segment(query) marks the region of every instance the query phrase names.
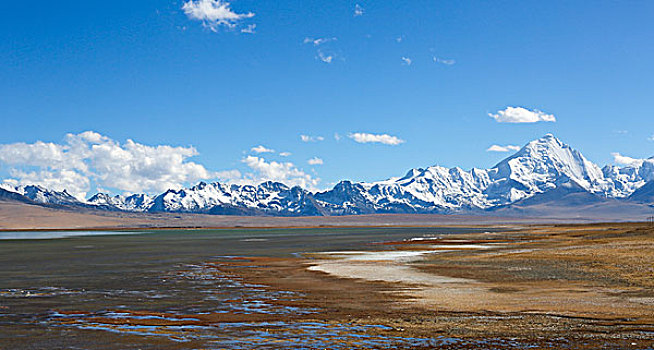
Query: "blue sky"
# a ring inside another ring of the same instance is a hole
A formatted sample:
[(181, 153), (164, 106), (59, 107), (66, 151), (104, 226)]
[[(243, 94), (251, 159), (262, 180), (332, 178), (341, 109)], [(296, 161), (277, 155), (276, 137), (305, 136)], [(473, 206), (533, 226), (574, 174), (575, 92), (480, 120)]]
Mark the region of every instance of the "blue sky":
[[(640, 159), (654, 155), (654, 116), (649, 105), (654, 95), (654, 25), (654, 2), (650, 1), (493, 1), (289, 1), (219, 0), (172, 1), (119, 1), (107, 2), (51, 1), (3, 2), (0, 7), (0, 142), (5, 147), (5, 156), (0, 158), (0, 177), (53, 184), (69, 167), (87, 177), (86, 189), (116, 192), (139, 190), (105, 181), (99, 169), (90, 177), (78, 167), (43, 161), (43, 154), (16, 155), (15, 143), (51, 143), (71, 152), (66, 135), (92, 131), (105, 137), (104, 141), (85, 139), (88, 145), (110, 142), (122, 150), (128, 139), (156, 150), (158, 144), (197, 150), (167, 164), (171, 167), (189, 162), (200, 165), (208, 172), (176, 176), (177, 183), (235, 177), (256, 180), (265, 179), (272, 161), (280, 164), (277, 170), (291, 172), (320, 189), (342, 179), (369, 181), (402, 175), (407, 169), (432, 165), (488, 168), (511, 153), (486, 151), (491, 146), (521, 145), (550, 131), (600, 165), (614, 162), (612, 152)], [(509, 107), (522, 107), (537, 114), (555, 116), (556, 122), (508, 123), (489, 117)], [(240, 18), (222, 24), (182, 8), (188, 3), (198, 9), (202, 2), (207, 6), (226, 6)], [(378, 142), (356, 143), (353, 133), (371, 134), (358, 140), (377, 140), (382, 134), (403, 141), (393, 145)], [(153, 157), (163, 156), (158, 168), (166, 168), (166, 150), (158, 149)], [(256, 153), (250, 149), (262, 145), (275, 153)], [(325, 138), (303, 143), (301, 135)], [(324, 164), (308, 164), (319, 157)], [(143, 185), (140, 189), (154, 191), (155, 187)], [(95, 157), (84, 162), (100, 162)]]

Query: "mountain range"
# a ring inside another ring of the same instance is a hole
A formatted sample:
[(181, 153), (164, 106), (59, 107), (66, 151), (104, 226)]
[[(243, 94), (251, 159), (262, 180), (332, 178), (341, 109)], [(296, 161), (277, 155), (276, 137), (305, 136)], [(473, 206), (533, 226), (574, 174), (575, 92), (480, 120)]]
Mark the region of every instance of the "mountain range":
[(244, 185), (202, 182), (190, 188), (167, 191), (158, 195), (138, 194), (128, 196), (99, 193), (84, 201), (80, 201), (66, 191), (58, 192), (34, 185), (16, 186), (0, 185), (0, 198), (23, 201), (34, 204), (92, 208), (112, 211), (198, 213), (232, 215), (322, 216), (385, 213), (487, 213), (519, 215), (538, 215), (543, 213), (592, 208), (596, 210), (612, 211), (626, 208), (646, 213), (654, 209), (654, 157), (621, 167), (610, 165), (601, 168), (587, 159), (579, 152), (552, 135), (548, 134), (527, 144), (514, 154), (489, 169), (464, 170), (458, 167), (448, 168), (439, 166), (411, 169), (403, 176), (372, 183), (341, 181), (328, 191), (312, 192), (299, 187), (291, 187), (279, 182), (264, 182), (258, 185)]

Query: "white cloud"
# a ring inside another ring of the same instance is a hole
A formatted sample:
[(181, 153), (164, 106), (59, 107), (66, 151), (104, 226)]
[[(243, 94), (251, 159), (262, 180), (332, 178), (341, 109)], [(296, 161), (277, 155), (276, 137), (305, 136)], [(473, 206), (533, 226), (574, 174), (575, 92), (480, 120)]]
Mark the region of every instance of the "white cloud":
[(652, 134), (652, 136), (647, 140), (651, 141), (654, 141), (654, 134)]
[(4, 181), (15, 185), (28, 184), (39, 185), (45, 188), (57, 191), (65, 191), (83, 200), (90, 188), (90, 179), (86, 176), (74, 170), (61, 170), (49, 171), (45, 170), (33, 171), (26, 171), (14, 168), (9, 170), (10, 175), (14, 179), (8, 179)]
[(446, 65), (453, 65), (457, 62), (453, 59), (444, 59), (433, 56), (433, 61), (437, 63), (445, 64)]
[(316, 142), (323, 141), (325, 137), (321, 136), (314, 136), (304, 135), (304, 134), (299, 136), (303, 142)]
[(380, 143), (388, 145), (398, 145), (404, 143), (405, 141), (397, 137), (386, 134), (357, 133), (350, 133), (348, 137), (359, 143)]
[(222, 0), (190, 0), (183, 4), (182, 9), (187, 16), (191, 19), (202, 21), (204, 26), (214, 31), (218, 31), (221, 25), (232, 29), (241, 21), (245, 19), (254, 17), (256, 15), (252, 12), (244, 13), (237, 13), (232, 10), (228, 1)]
[(488, 115), (494, 119), (498, 122), (503, 123), (525, 123), (548, 122), (555, 122), (556, 120), (555, 116), (551, 114), (547, 114), (541, 111), (537, 110), (529, 110), (522, 107), (507, 107), (506, 109), (498, 111), (496, 114), (489, 113)]
[(233, 181), (241, 178), (242, 176), (241, 172), (238, 170), (233, 169), (233, 170), (220, 171), (216, 172), (213, 173), (213, 177), (222, 181)]
[(397, 43), (401, 43), (403, 41), (404, 37), (405, 36), (400, 36), (395, 39), (395, 40)]
[(335, 56), (324, 53), (322, 50), (318, 50), (317, 53), (317, 59), (325, 63), (332, 63), (334, 57)]
[(404, 65), (410, 66), (412, 63), (412, 59), (408, 57), (403, 57), (405, 56), (401, 57), (402, 60)]
[(278, 181), (290, 186), (300, 186), (306, 189), (312, 190), (316, 189), (320, 179), (315, 178), (299, 169), (292, 162), (276, 162), (274, 161), (268, 162), (263, 158), (252, 156), (248, 156), (242, 160), (248, 167), (255, 172), (247, 174), (243, 177), (253, 183), (268, 181)]
[(492, 152), (503, 152), (516, 151), (520, 150), (521, 146), (511, 145), (502, 146), (500, 145), (492, 145), (485, 151)]
[(339, 55), (329, 46), (331, 45), (325, 45), (325, 44), (339, 40), (335, 37), (325, 38), (316, 38), (306, 37), (303, 41), (304, 44), (310, 44), (316, 48), (317, 46), (315, 59), (325, 63), (331, 64)]
[(262, 145), (261, 145), (251, 148), (251, 151), (257, 153), (274, 153), (275, 151)]
[(288, 152), (280, 152), (279, 155), (283, 157), (287, 157), (292, 155), (292, 153)]
[(187, 160), (198, 154), (194, 147), (175, 147), (166, 145), (152, 146), (143, 145), (130, 140), (123, 144), (92, 131), (88, 131), (78, 134), (68, 134), (62, 144), (37, 141), (31, 144), (19, 143), (0, 145), (0, 163), (5, 165), (14, 183), (41, 185), (48, 188), (59, 191), (66, 189), (72, 194), (80, 198), (84, 197), (89, 190), (92, 182), (98, 187), (110, 188), (130, 192), (159, 192), (174, 188), (179, 188), (187, 183), (211, 178), (220, 173), (212, 173), (199, 164)]
[(256, 32), (256, 24), (249, 24), (248, 26), (242, 29), (241, 30), (242, 33), (251, 34), (257, 33)]
[(326, 43), (335, 41), (339, 40), (335, 37), (327, 38), (315, 38), (306, 37), (303, 41), (304, 44), (311, 44), (314, 46), (319, 46)]
[(317, 157), (313, 157), (306, 162), (311, 165), (321, 165), (323, 164), (323, 160), (322, 159)]
[(621, 155), (620, 153), (615, 152), (610, 154), (614, 157), (614, 162), (619, 164), (628, 165), (632, 165), (636, 166), (641, 165), (644, 161), (644, 159), (639, 159)]
[(33, 144), (19, 143), (4, 145), (0, 146), (0, 161), (10, 165), (17, 165), (22, 164), (43, 167), (57, 166), (63, 162), (66, 156), (64, 146), (52, 143), (45, 143), (40, 140)]
[(358, 4), (355, 4), (354, 15), (355, 17), (362, 16), (364, 13), (364, 8)]
[(334, 133), (334, 138), (337, 142), (341, 140), (341, 135), (338, 133)]

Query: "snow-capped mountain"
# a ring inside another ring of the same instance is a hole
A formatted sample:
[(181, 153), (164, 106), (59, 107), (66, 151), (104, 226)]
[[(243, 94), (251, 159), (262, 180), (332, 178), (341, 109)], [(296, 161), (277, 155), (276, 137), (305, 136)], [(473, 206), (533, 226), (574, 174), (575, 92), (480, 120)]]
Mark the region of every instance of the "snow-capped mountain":
[(11, 193), (17, 194), (28, 200), (38, 203), (47, 204), (70, 205), (79, 205), (83, 203), (66, 191), (57, 191), (49, 190), (41, 186), (36, 185), (18, 186), (13, 186), (6, 184), (0, 184), (0, 189), (4, 190)]
[[(265, 182), (256, 186), (202, 182), (191, 188), (167, 191), (154, 197), (143, 194), (127, 196), (111, 196), (101, 193), (92, 197), (84, 204), (104, 209), (143, 212), (175, 212), (250, 215), (339, 215), (381, 213), (445, 213), (486, 210), (504, 207), (516, 203), (554, 203), (559, 196), (565, 196), (568, 200), (593, 202), (605, 199), (626, 199), (635, 193), (638, 198), (650, 198), (636, 191), (654, 182), (654, 157), (623, 167), (611, 166), (599, 167), (585, 158), (581, 153), (549, 134), (527, 144), (513, 155), (501, 161), (490, 169), (472, 169), (467, 171), (457, 167), (449, 168), (434, 166), (409, 170), (405, 176), (372, 183), (342, 181), (327, 191), (313, 193), (299, 187), (290, 187), (278, 182)], [(19, 193), (37, 202), (72, 205), (80, 202), (66, 192), (53, 192), (37, 186), (26, 186), (7, 190)]]
[(505, 159), (488, 171), (492, 182), (485, 191), (491, 200), (500, 204), (508, 203), (556, 188), (565, 183), (573, 182), (589, 192), (603, 192), (608, 185), (604, 179), (601, 169), (596, 165), (588, 160), (578, 151), (563, 143), (552, 135), (548, 134), (544, 137), (529, 143), (512, 156)]
[(630, 195), (650, 181), (654, 181), (654, 156), (641, 162), (637, 162), (624, 167), (618, 167), (611, 165), (605, 166), (602, 170), (604, 177), (612, 183), (611, 191), (609, 191), (608, 196), (622, 198)]
[(542, 138), (530, 142), (513, 155), (503, 160), (491, 169), (473, 169), (466, 171), (459, 168), (429, 167), (425, 169), (412, 169), (402, 178), (372, 183), (359, 183), (341, 182), (332, 190), (314, 195), (319, 203), (340, 213), (349, 214), (368, 212), (448, 212), (475, 209), (486, 209), (509, 204), (568, 185), (579, 187), (585, 191), (602, 197), (625, 198), (647, 182), (654, 179), (654, 159), (649, 159), (640, 164), (619, 168), (614, 166), (601, 169), (581, 154), (549, 133)]
[(188, 189), (176, 190), (170, 190), (155, 197), (152, 204), (147, 210), (157, 212), (161, 211), (172, 212), (194, 212), (216, 214), (268, 214), (291, 215), (321, 215), (320, 209), (314, 205), (311, 193), (297, 186), (290, 188), (283, 183), (267, 181), (258, 185), (259, 186), (213, 183), (201, 183)]
[(127, 211), (143, 212), (148, 210), (153, 205), (153, 197), (146, 194), (136, 194), (128, 196), (119, 195), (113, 196), (103, 193), (98, 193), (89, 199), (86, 203), (93, 205)]

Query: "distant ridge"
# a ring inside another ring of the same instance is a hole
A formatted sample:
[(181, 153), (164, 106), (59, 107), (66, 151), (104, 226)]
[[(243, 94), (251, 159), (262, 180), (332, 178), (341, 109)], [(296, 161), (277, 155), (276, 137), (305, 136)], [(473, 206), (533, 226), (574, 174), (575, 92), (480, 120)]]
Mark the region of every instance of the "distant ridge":
[(654, 181), (650, 181), (635, 191), (629, 196), (629, 200), (640, 203), (654, 203)]
[(186, 189), (170, 190), (155, 196), (140, 194), (127, 196), (99, 193), (84, 201), (79, 201), (65, 191), (57, 192), (38, 186), (15, 186), (1, 185), (0, 198), (23, 199), (33, 203), (52, 204), (131, 212), (168, 212), (231, 215), (318, 216), (388, 213), (435, 213), (439, 214), (460, 213), (506, 212), (515, 214), (545, 212), (553, 208), (580, 208), (604, 211), (625, 209), (645, 212), (654, 201), (654, 157), (635, 164), (622, 167), (607, 165), (603, 169), (586, 159), (583, 154), (548, 133), (543, 137), (530, 142), (515, 153), (489, 169), (472, 169), (467, 171), (457, 167), (447, 168), (436, 165), (431, 167), (411, 169), (402, 177), (372, 183), (341, 181), (328, 191), (311, 192), (297, 186), (290, 187), (282, 183), (268, 181), (255, 186), (203, 182)]

